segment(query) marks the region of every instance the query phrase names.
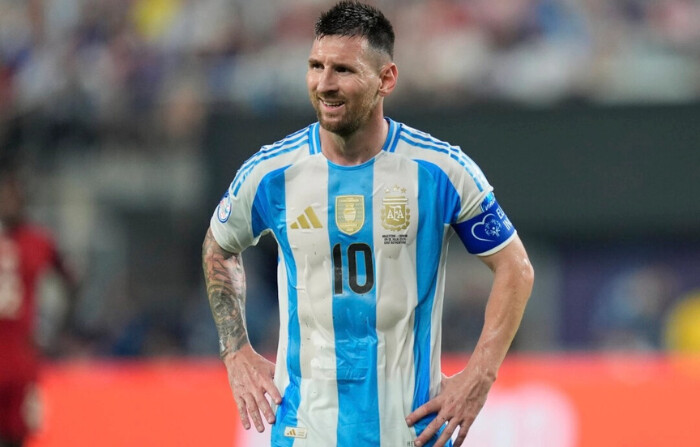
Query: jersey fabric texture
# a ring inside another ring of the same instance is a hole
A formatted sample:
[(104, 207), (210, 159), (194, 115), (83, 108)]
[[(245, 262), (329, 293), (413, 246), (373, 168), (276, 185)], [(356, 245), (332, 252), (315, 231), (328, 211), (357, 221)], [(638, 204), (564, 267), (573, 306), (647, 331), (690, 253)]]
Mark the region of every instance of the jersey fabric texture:
[(470, 252), (481, 256), (497, 252), (511, 241), (516, 232), (494, 198), (491, 187), (477, 165), (458, 148), (389, 118), (389, 132), (381, 153), (363, 164), (349, 167), (330, 163), (321, 152), (318, 122), (262, 149), (242, 165), (211, 219), (212, 234), (223, 249), (238, 253), (257, 242), (260, 236), (271, 231), (277, 241), (279, 253), (278, 280), (281, 328), (274, 381), (283, 394), (271, 432), (273, 447), (409, 447), (435, 415), (427, 417), (409, 429), (404, 418), (440, 391), (441, 326), (447, 245), (450, 236), (456, 232)]
[(19, 440), (26, 436), (29, 430), (26, 407), (38, 374), (39, 360), (34, 341), (34, 325), (36, 308), (35, 291), (40, 275), (55, 262), (56, 252), (55, 244), (47, 232), (40, 228), (28, 225), (22, 225), (10, 231), (3, 232), (0, 228), (0, 338), (1, 342), (0, 355), (0, 439)]

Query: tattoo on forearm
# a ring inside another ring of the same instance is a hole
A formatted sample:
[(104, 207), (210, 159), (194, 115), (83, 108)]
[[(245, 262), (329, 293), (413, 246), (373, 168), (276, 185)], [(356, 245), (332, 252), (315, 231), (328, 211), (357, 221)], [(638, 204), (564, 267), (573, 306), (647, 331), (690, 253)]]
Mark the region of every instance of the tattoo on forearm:
[(246, 290), (245, 275), (241, 255), (227, 252), (221, 249), (214, 239), (212, 233), (208, 231), (203, 244), (202, 260), (208, 298), (218, 333), (220, 354), (222, 358), (228, 354), (236, 351), (249, 342), (245, 322), (245, 294)]

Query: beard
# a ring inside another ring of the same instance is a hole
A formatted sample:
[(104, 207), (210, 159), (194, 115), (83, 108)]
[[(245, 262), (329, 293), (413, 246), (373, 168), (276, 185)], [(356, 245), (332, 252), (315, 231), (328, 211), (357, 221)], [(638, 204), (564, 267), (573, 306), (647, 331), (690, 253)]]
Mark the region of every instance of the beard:
[[(328, 118), (321, 109), (321, 98), (312, 95), (311, 100), (313, 106), (316, 112), (317, 118), (321, 126), (326, 130), (342, 137), (346, 137), (351, 135), (364, 125), (369, 119), (379, 99), (379, 94), (363, 98), (361, 102), (353, 107), (347, 102), (344, 103), (344, 113), (339, 117)], [(325, 98), (329, 100), (332, 98)]]

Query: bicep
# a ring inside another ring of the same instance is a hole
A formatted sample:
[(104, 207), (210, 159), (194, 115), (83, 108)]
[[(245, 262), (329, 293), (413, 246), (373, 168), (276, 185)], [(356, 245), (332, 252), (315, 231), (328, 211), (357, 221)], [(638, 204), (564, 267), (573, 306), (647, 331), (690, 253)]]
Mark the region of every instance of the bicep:
[(211, 226), (207, 230), (203, 243), (202, 248), (202, 255), (204, 261), (211, 260), (217, 258), (228, 259), (236, 255), (236, 253), (227, 250), (222, 247), (217, 241), (213, 234)]
[(496, 275), (506, 273), (519, 274), (527, 277), (532, 276), (534, 272), (525, 248), (519, 236), (516, 233), (513, 238), (507, 245), (497, 252), (486, 256), (479, 256), (479, 259), (491, 269)]
[(213, 235), (211, 228), (209, 228), (205, 236), (202, 247), (202, 265), (207, 283), (216, 282), (215, 280), (227, 282), (230, 281), (232, 274), (237, 271), (237, 268), (241, 263), (239, 254), (228, 251), (221, 247)]
[(208, 295), (211, 297), (214, 292), (219, 293), (223, 291), (224, 295), (228, 296), (232, 293), (241, 293), (245, 288), (245, 275), (242, 262), (242, 258), (240, 254), (231, 252), (223, 249), (215, 239), (210, 228), (206, 235), (203, 243), (202, 258), (202, 265), (207, 286)]

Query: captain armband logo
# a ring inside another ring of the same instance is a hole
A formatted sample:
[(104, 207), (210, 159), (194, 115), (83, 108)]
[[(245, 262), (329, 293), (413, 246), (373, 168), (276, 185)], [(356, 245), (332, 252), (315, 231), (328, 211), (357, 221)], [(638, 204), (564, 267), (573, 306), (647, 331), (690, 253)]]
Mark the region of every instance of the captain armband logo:
[(458, 234), (469, 252), (473, 254), (482, 254), (497, 247), (508, 239), (515, 233), (515, 229), (503, 210), (499, 205), (492, 193), (489, 193), (481, 204), (482, 213), (464, 222), (454, 225), (455, 230)]

